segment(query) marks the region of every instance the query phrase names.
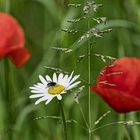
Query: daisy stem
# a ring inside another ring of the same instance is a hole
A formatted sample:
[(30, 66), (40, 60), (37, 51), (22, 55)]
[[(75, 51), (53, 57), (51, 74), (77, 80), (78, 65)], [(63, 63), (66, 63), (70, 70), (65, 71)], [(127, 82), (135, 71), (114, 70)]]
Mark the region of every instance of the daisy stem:
[(65, 140), (67, 140), (67, 129), (65, 116), (64, 111), (62, 104), (60, 100), (58, 100), (59, 103), (62, 116), (63, 125), (64, 129), (64, 132)]
[[(129, 130), (128, 125), (126, 122), (124, 125), (126, 133), (127, 138), (128, 140), (132, 140), (131, 137)], [(127, 119), (126, 121), (127, 117), (127, 114), (125, 112), (124, 117), (124, 121), (127, 122)]]

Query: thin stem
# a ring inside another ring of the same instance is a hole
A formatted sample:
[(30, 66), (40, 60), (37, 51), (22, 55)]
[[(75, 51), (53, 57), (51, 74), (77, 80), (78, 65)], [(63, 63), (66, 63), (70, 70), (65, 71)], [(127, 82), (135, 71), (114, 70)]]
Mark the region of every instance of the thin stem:
[[(129, 124), (125, 123), (124, 126), (125, 127), (126, 135), (128, 140), (132, 140), (129, 132), (128, 125)], [(127, 118), (127, 115), (125, 113), (124, 115), (124, 120), (126, 123), (127, 119), (126, 121)]]
[(58, 100), (59, 103), (62, 116), (63, 123), (64, 131), (65, 140), (67, 140), (67, 129), (65, 116), (62, 104), (60, 100)]
[[(88, 112), (89, 126), (89, 135), (88, 139), (91, 140), (91, 93), (90, 89), (91, 77), (90, 79), (91, 75), (91, 50), (90, 46), (91, 48), (90, 43), (90, 38), (88, 41), (88, 52), (87, 50), (88, 56), (88, 85), (89, 83), (88, 90)], [(88, 31), (90, 29), (90, 25), (89, 16), (88, 19)]]
[(120, 121), (118, 122), (114, 122), (103, 125), (99, 127), (95, 128), (92, 130), (91, 131), (92, 133), (102, 128), (108, 127), (109, 126), (121, 124), (125, 124), (125, 122), (124, 121)]
[[(91, 126), (91, 96), (90, 87), (89, 85), (88, 88), (88, 110), (89, 124), (89, 140), (91, 140), (91, 130), (90, 132)], [(90, 72), (90, 45), (88, 45), (88, 81), (90, 86), (90, 75), (91, 75)]]
[(75, 120), (67, 120), (66, 123), (74, 123), (78, 125), (79, 127), (88, 132), (88, 129), (86, 128), (77, 121)]
[(78, 103), (79, 109), (80, 107), (80, 111), (81, 113), (83, 118), (87, 128), (89, 128), (89, 126), (84, 113), (82, 108), (80, 104), (81, 103)]

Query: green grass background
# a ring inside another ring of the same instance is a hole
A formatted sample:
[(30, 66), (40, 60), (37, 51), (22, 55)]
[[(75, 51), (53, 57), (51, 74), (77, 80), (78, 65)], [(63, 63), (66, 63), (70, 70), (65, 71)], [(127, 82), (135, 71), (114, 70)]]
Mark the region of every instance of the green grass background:
[[(66, 3), (81, 3), (82, 5), (86, 2), (83, 0), (17, 0), (1, 0), (0, 5), (0, 10), (5, 12), (6, 6), (9, 13), (15, 17), (20, 23), (25, 31), (26, 41), (26, 46), (29, 50), (31, 54), (31, 59), (22, 68), (18, 69), (10, 62), (9, 68), (5, 69), (6, 60), (2, 59), (0, 63), (0, 140), (63, 140), (63, 126), (58, 120), (50, 119), (33, 120), (37, 117), (42, 116), (60, 116), (59, 105), (55, 99), (50, 103), (47, 106), (42, 103), (36, 106), (34, 104), (34, 100), (29, 99), (30, 92), (29, 87), (38, 81), (38, 74), (44, 75), (47, 74), (52, 75), (53, 72), (43, 67), (45, 66), (58, 67), (65, 71), (70, 72), (74, 70), (76, 74), (80, 74), (83, 79), (88, 80), (88, 60), (86, 56), (80, 63), (77, 63), (78, 56), (87, 53), (87, 41), (79, 46), (75, 45), (79, 38), (88, 31), (87, 25), (87, 21), (81, 21), (75, 25), (65, 22), (69, 19), (77, 18), (83, 15), (82, 8), (68, 8)], [(112, 56), (118, 58), (125, 56), (131, 56), (140, 57), (140, 0), (103, 0), (97, 0), (98, 3), (102, 3), (103, 5), (94, 16), (105, 16), (108, 20), (106, 24), (101, 27), (104, 28), (113, 28), (112, 32), (106, 34), (101, 38), (91, 38), (92, 42), (96, 41), (96, 44), (93, 46), (91, 58), (91, 83), (96, 84), (96, 78), (100, 70), (105, 64), (93, 54), (96, 53)], [(121, 120), (121, 116), (113, 110), (94, 93), (91, 93), (91, 102), (92, 124), (104, 113), (111, 109), (111, 113), (104, 118), (98, 125), (99, 126), (109, 123)], [(111, 126), (100, 129), (94, 132), (92, 138), (94, 140), (126, 140), (124, 125), (111, 125)], [(78, 120), (80, 124), (85, 125), (81, 114), (79, 108), (73, 99), (73, 94), (67, 94), (63, 95), (63, 101), (66, 118)], [(75, 124), (71, 123), (68, 126), (68, 140), (87, 140), (89, 134)], [(88, 96), (87, 85), (79, 99), (82, 107), (87, 118), (88, 110)], [(134, 126), (130, 128), (130, 132), (134, 140), (140, 140), (140, 126)], [(60, 47), (69, 48), (73, 47), (77, 48), (71, 53), (66, 54), (52, 50), (51, 47)], [(81, 30), (78, 34), (74, 36), (63, 32), (60, 30), (65, 28)], [(140, 113), (138, 112), (128, 114), (128, 120), (140, 121)], [(91, 27), (96, 26), (96, 22), (91, 21)], [(6, 86), (9, 89), (5, 89)]]

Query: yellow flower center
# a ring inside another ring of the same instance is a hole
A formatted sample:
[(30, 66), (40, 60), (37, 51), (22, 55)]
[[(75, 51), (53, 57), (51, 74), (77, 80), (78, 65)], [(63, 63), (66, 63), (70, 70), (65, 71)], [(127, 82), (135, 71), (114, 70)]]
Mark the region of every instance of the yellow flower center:
[(66, 88), (62, 85), (56, 84), (58, 85), (52, 86), (48, 89), (48, 93), (53, 95), (58, 94), (59, 94)]

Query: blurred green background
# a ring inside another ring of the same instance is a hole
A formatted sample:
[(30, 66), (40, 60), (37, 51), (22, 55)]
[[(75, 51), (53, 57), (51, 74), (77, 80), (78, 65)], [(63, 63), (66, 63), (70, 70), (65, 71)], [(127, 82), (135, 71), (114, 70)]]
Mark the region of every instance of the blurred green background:
[[(77, 42), (82, 35), (88, 32), (87, 20), (82, 20), (75, 24), (68, 23), (67, 20), (77, 18), (83, 16), (83, 5), (87, 2), (83, 0), (0, 0), (0, 10), (4, 11), (6, 10), (19, 21), (25, 32), (26, 40), (26, 46), (31, 54), (31, 59), (22, 68), (18, 69), (10, 62), (10, 68), (8, 72), (4, 67), (4, 60), (0, 60), (0, 137), (1, 140), (63, 140), (63, 128), (62, 123), (55, 119), (47, 119), (33, 120), (36, 118), (42, 116), (60, 116), (59, 106), (56, 99), (54, 100), (46, 106), (42, 103), (36, 106), (34, 104), (34, 100), (29, 99), (30, 92), (29, 87), (38, 81), (38, 75), (40, 74), (44, 75), (47, 74), (52, 75), (53, 71), (44, 68), (44, 66), (55, 67), (61, 68), (62, 70), (70, 72), (74, 70), (76, 74), (80, 74), (82, 79), (88, 81), (88, 59), (86, 57), (78, 63), (77, 62), (79, 56), (87, 53), (87, 41), (77, 46)], [(95, 2), (103, 4), (92, 17), (107, 17), (107, 23), (100, 26), (104, 29), (113, 28), (112, 32), (105, 34), (102, 38), (91, 37), (90, 41), (94, 43), (91, 53), (91, 83), (95, 84), (97, 75), (102, 67), (106, 65), (103, 61), (94, 55), (96, 53), (112, 56), (118, 58), (125, 56), (131, 56), (140, 57), (140, 0), (103, 0), (98, 0)], [(112, 112), (104, 118), (98, 125), (99, 126), (109, 123), (121, 120), (121, 116), (114, 111), (93, 92), (91, 95), (91, 105), (92, 121), (93, 123), (108, 110)], [(93, 133), (92, 139), (95, 140), (126, 140), (124, 125), (112, 125), (98, 130)], [(78, 120), (81, 124), (85, 126), (83, 119), (78, 106), (73, 99), (73, 94), (67, 94), (63, 95), (63, 101), (66, 118)], [(68, 140), (88, 140), (88, 133), (82, 129), (77, 125), (72, 123), (68, 123)], [(81, 94), (79, 101), (87, 118), (88, 110), (88, 87), (86, 87)], [(130, 132), (134, 140), (140, 140), (139, 126), (130, 127)], [(140, 121), (140, 112), (129, 113), (128, 120)], [(76, 48), (70, 53), (65, 53), (51, 49), (52, 47), (71, 48)], [(75, 35), (69, 34), (61, 31), (61, 29), (67, 29), (73, 29), (80, 31)], [(66, 3), (80, 3), (82, 6), (78, 8), (68, 7)], [(5, 83), (8, 83), (10, 91), (8, 95), (5, 92)], [(90, 28), (97, 26), (97, 24), (94, 20), (90, 20)], [(8, 79), (5, 79), (5, 74), (8, 75)]]

